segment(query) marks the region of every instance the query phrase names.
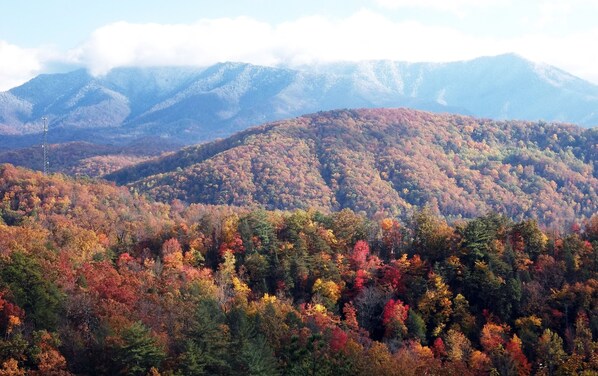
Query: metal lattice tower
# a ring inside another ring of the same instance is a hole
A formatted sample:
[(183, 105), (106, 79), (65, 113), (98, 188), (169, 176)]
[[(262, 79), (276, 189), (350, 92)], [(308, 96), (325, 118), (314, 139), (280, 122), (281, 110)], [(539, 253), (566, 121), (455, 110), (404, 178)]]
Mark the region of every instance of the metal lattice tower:
[(43, 125), (43, 142), (42, 146), (43, 152), (43, 174), (47, 176), (49, 164), (48, 159), (48, 151), (47, 136), (48, 130), (47, 117), (42, 117)]

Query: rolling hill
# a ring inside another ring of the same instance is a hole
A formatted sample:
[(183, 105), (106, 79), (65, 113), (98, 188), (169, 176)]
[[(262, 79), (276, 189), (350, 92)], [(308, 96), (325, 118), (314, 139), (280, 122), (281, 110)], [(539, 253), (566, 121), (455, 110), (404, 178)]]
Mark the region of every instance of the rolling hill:
[(83, 70), (60, 74), (42, 75), (21, 86), (0, 94), (0, 149), (26, 147), (39, 143), (43, 115), (49, 118), (51, 143), (85, 141), (96, 143), (127, 143), (138, 138), (159, 136), (187, 145), (227, 136), (254, 125), (319, 111), (347, 108), (407, 107), (436, 112), (447, 112), (499, 119), (519, 119), (569, 122), (588, 127), (598, 124), (598, 87), (553, 67), (531, 62), (516, 55), (510, 54), (451, 63), (414, 63), (383, 61), (355, 63), (339, 63), (295, 68), (258, 66), (241, 63), (223, 63), (205, 68), (117, 68), (104, 76), (94, 77)]
[(362, 109), (323, 112), (268, 124), (241, 132), (229, 138), (183, 149), (178, 152), (115, 172), (107, 178), (165, 201), (178, 199), (189, 202), (237, 205), (261, 205), (269, 209), (288, 209), (314, 207), (327, 211), (347, 208), (373, 215), (381, 212), (405, 217), (415, 208), (427, 205), (449, 217), (472, 217), (495, 210), (513, 218), (532, 217), (546, 224), (565, 224), (576, 218), (589, 217), (598, 210), (598, 178), (595, 166), (598, 156), (598, 129), (584, 129), (577, 126), (539, 122), (497, 121), (457, 115), (443, 115), (404, 109)]
[[(180, 148), (182, 146), (165, 140), (159, 140), (155, 138), (138, 139), (130, 144), (120, 146), (95, 144), (89, 142), (77, 141), (48, 145), (48, 171), (52, 173), (62, 173), (74, 176), (100, 177), (120, 169)], [(0, 163), (7, 163), (35, 170), (43, 170), (43, 150), (41, 145), (24, 148), (4, 151), (0, 150)]]

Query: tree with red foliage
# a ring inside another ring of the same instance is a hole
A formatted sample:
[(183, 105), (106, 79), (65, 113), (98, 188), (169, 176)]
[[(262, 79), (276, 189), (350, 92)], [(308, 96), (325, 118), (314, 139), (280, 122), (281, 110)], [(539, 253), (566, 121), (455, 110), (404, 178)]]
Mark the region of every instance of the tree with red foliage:
[(370, 249), (368, 243), (363, 240), (360, 240), (356, 242), (351, 253), (350, 258), (351, 263), (354, 270), (363, 269), (370, 253)]
[(409, 305), (404, 304), (401, 300), (390, 299), (385, 306), (382, 315), (382, 322), (385, 328), (385, 337), (402, 339), (407, 333), (407, 327), (405, 323), (408, 317)]
[(522, 343), (520, 339), (515, 334), (506, 345), (505, 349), (507, 354), (511, 357), (515, 364), (517, 369), (517, 376), (526, 376), (530, 375), (531, 371), (531, 365), (526, 357), (523, 352), (521, 347)]

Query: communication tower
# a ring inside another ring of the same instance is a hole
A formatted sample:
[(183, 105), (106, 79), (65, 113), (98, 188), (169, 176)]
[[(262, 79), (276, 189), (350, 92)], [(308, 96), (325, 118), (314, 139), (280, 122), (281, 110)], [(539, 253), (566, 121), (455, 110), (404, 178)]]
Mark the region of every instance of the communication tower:
[(48, 146), (47, 142), (48, 124), (47, 125), (48, 118), (46, 117), (42, 117), (43, 125), (43, 142), (42, 146), (43, 152), (43, 174), (47, 176), (49, 164), (48, 159)]

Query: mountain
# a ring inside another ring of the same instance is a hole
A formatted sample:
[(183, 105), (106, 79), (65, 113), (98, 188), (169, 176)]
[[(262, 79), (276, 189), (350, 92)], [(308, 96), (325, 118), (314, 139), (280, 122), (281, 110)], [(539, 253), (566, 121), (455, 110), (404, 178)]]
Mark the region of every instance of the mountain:
[[(48, 168), (51, 173), (63, 173), (74, 176), (100, 177), (130, 165), (138, 163), (171, 151), (179, 149), (182, 145), (152, 138), (138, 140), (129, 144), (121, 146), (92, 144), (88, 142), (78, 141), (48, 145)], [(31, 147), (4, 151), (0, 150), (0, 163), (8, 163), (36, 170), (43, 170), (43, 149), (39, 145)]]
[(584, 126), (598, 125), (598, 87), (551, 66), (533, 63), (515, 55), (502, 55), (452, 63), (412, 63), (385, 61), (328, 64), (295, 68), (257, 66), (240, 63), (223, 63), (205, 68), (117, 68), (104, 76), (94, 77), (82, 70), (61, 74), (42, 75), (21, 86), (0, 94), (0, 149), (39, 145), (43, 116), (48, 116), (51, 142), (86, 141), (97, 143), (125, 143), (141, 137), (156, 136), (188, 144), (224, 137), (254, 125), (323, 110), (343, 108), (407, 107), (437, 112), (447, 112), (499, 119), (520, 119), (571, 122)]
[(598, 159), (598, 129), (583, 129), (575, 126), (534, 122), (496, 121), (456, 115), (443, 115), (404, 109), (364, 109), (323, 112), (253, 128), (225, 139), (183, 149), (178, 152), (116, 172), (106, 177), (164, 201), (176, 199), (190, 202), (237, 205), (262, 205), (268, 209), (289, 209), (314, 207), (327, 211), (348, 208), (371, 215), (382, 213), (406, 217), (415, 208), (429, 205), (447, 217), (472, 217), (494, 210), (517, 219), (521, 216), (536, 218), (544, 223), (563, 224), (575, 218), (589, 217), (598, 210), (598, 178), (595, 166)]

